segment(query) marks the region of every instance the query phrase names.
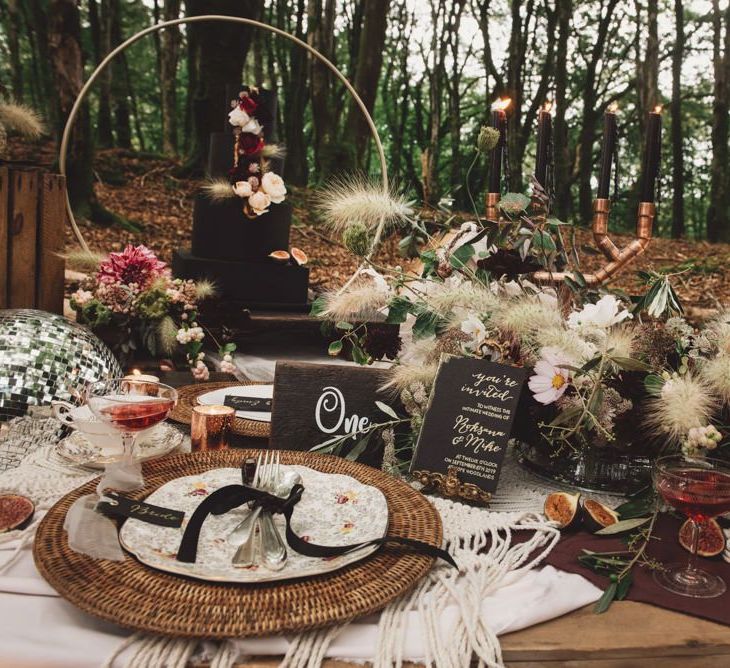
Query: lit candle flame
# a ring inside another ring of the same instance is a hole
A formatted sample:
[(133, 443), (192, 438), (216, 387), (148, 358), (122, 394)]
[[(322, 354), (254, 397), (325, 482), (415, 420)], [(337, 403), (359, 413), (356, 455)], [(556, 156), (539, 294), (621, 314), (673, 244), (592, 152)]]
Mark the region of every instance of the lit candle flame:
[(618, 103), (614, 101), (607, 107), (607, 112), (613, 114), (617, 113), (618, 109)]
[(493, 111), (505, 111), (510, 106), (511, 102), (511, 98), (499, 98), (495, 100), (491, 107)]
[(653, 113), (660, 114), (661, 114), (663, 109), (663, 105), (656, 105), (653, 110)]
[(131, 371), (131, 375), (135, 376), (139, 376), (142, 375), (140, 369), (139, 369), (136, 368)]
[(553, 107), (553, 101), (551, 100), (546, 100), (543, 105), (542, 110), (547, 113), (550, 113)]

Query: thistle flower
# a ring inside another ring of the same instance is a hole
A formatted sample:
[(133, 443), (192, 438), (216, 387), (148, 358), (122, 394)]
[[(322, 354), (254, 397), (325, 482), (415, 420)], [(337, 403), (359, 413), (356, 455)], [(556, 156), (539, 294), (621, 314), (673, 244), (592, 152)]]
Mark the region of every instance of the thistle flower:
[(351, 177), (332, 181), (317, 193), (318, 200), (316, 207), (326, 224), (335, 230), (340, 232), (353, 223), (360, 223), (370, 230), (376, 228), (383, 219), (388, 226), (406, 220), (414, 214), (411, 204), (402, 196), (393, 191), (384, 192), (382, 187), (370, 183), (361, 177)]
[(165, 316), (158, 322), (157, 337), (157, 341), (160, 352), (166, 355), (171, 355), (177, 346), (177, 326), (170, 316)]
[(236, 197), (237, 195), (230, 183), (225, 179), (211, 179), (203, 184), (202, 189), (204, 195), (213, 202), (217, 202), (224, 201), (228, 199)]
[(346, 227), (342, 233), (342, 243), (350, 252), (359, 257), (365, 256), (370, 249), (371, 243), (370, 235), (368, 229), (363, 223), (357, 221)]
[(706, 361), (702, 364), (700, 374), (702, 379), (706, 381), (719, 396), (725, 404), (730, 403), (730, 354), (720, 353), (715, 357)]
[(479, 133), (477, 141), (477, 149), (481, 152), (486, 153), (496, 148), (500, 138), (500, 132), (496, 128), (489, 126), (482, 126)]
[(674, 444), (679, 443), (692, 428), (707, 425), (717, 405), (708, 385), (700, 379), (690, 374), (680, 376), (676, 375), (666, 381), (659, 396), (647, 402), (645, 425), (654, 436), (667, 438)]

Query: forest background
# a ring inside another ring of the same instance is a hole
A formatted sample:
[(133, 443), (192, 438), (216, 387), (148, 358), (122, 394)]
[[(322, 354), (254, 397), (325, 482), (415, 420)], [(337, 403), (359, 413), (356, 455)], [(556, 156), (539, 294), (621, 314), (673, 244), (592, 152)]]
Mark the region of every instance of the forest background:
[[(564, 220), (584, 226), (590, 220), (604, 112), (611, 103), (618, 103), (620, 141), (618, 189), (611, 226), (632, 228), (644, 127), (648, 111), (663, 104), (664, 124), (659, 235), (730, 242), (730, 172), (728, 168), (730, 117), (730, 2), (723, 0), (0, 0), (0, 95), (28, 104), (41, 111), (56, 142), (81, 84), (105, 54), (135, 32), (160, 21), (207, 13), (256, 18), (288, 31), (318, 49), (344, 72), (372, 111), (385, 146), (389, 170), (401, 188), (428, 205), (467, 209), (466, 178), (480, 126), (489, 120), (491, 103), (498, 97), (510, 97), (506, 190), (526, 190), (534, 162), (536, 115), (546, 99), (554, 103), (555, 214)], [(298, 46), (263, 31), (220, 23), (200, 23), (162, 31), (138, 42), (119, 56), (94, 88), (76, 126), (71, 147), (70, 191), (76, 211), (100, 222), (114, 220), (94, 195), (94, 151), (117, 146), (143, 155), (161, 154), (176, 160), (175, 177), (202, 176), (209, 132), (220, 129), (226, 86), (239, 80), (278, 90), (279, 139), (288, 149), (284, 179), (295, 186), (317, 185), (345, 170), (378, 171), (365, 121), (342, 85)], [(472, 193), (483, 193), (488, 173), (484, 156), (469, 176)]]

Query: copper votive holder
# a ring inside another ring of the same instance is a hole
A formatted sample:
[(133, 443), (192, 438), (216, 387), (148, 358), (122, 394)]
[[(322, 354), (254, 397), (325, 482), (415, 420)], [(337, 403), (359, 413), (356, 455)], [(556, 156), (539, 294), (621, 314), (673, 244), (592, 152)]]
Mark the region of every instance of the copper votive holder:
[(234, 408), (222, 405), (202, 405), (193, 407), (191, 423), (191, 448), (192, 452), (228, 449), (228, 436), (235, 414)]

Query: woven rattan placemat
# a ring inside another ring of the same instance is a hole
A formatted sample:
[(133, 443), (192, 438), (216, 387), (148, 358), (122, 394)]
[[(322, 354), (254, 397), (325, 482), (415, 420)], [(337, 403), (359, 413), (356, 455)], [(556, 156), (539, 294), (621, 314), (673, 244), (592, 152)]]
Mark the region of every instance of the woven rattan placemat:
[[(216, 390), (231, 387), (244, 386), (262, 384), (251, 381), (236, 381), (234, 382), (217, 382), (193, 384), (177, 388), (178, 396), (178, 403), (168, 417), (174, 421), (189, 425), (192, 419), (192, 408), (198, 405), (197, 398), (201, 395)], [(238, 435), (259, 438), (270, 438), (270, 423), (239, 418), (235, 417), (231, 431)]]
[[(111, 622), (137, 630), (174, 636), (219, 638), (252, 636), (302, 631), (344, 622), (380, 610), (390, 601), (406, 592), (431, 569), (432, 558), (389, 546), (382, 548), (368, 558), (335, 572), (310, 579), (252, 585), (208, 583), (153, 570), (128, 554), (123, 562), (94, 559), (70, 550), (63, 526), (67, 510), (78, 497), (95, 491), (96, 481), (92, 481), (63, 497), (50, 509), (39, 525), (34, 545), (34, 558), (38, 570), (59, 594), (86, 612)], [(439, 514), (428, 500), (405, 483), (378, 470), (333, 456), (302, 452), (281, 451), (282, 463), (307, 465), (319, 471), (345, 474), (380, 489), (387, 498), (389, 509), (389, 534), (420, 540), (440, 547), (442, 528)], [(178, 455), (144, 464), (145, 487), (132, 495), (142, 499), (167, 481), (218, 467), (239, 466), (243, 458), (258, 455), (259, 451), (232, 450)]]

